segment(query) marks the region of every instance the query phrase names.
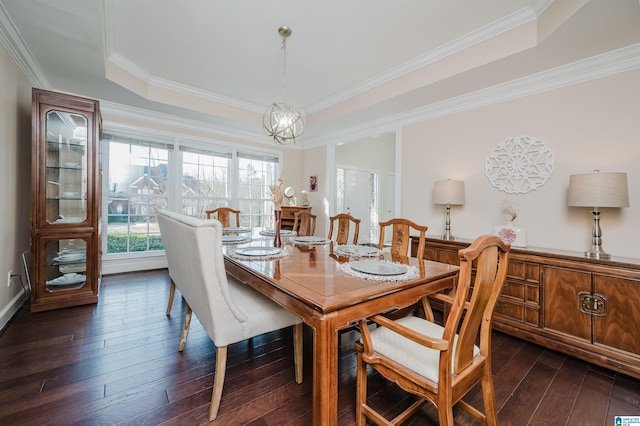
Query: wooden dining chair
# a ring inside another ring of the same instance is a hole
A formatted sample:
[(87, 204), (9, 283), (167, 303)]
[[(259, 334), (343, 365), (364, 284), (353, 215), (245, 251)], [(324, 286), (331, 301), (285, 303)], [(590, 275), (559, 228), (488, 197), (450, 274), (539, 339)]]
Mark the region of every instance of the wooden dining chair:
[(378, 249), (383, 250), (385, 243), (385, 229), (391, 226), (391, 246), (390, 251), (392, 256), (410, 256), (410, 233), (412, 229), (419, 232), (419, 240), (416, 258), (423, 259), (427, 226), (421, 226), (407, 219), (401, 218), (395, 218), (385, 222), (379, 222), (380, 231)]
[[(206, 210), (207, 219), (211, 219), (213, 215), (218, 221), (220, 221), (223, 227), (229, 227), (233, 226), (240, 227), (240, 211), (227, 207), (220, 207), (213, 210)], [(235, 225), (231, 225), (231, 214), (235, 214)]]
[(359, 230), (361, 219), (357, 219), (349, 214), (341, 213), (334, 216), (330, 217), (330, 226), (329, 228), (328, 239), (332, 239), (334, 226), (337, 222), (336, 231), (336, 238), (335, 240), (338, 245), (343, 245), (348, 244), (350, 225), (354, 223), (353, 244), (358, 244)]
[[(443, 326), (436, 324), (427, 296), (422, 298), (426, 319), (415, 316), (409, 316), (395, 321), (379, 315), (368, 318), (379, 326), (370, 332), (364, 319), (360, 321), (362, 339), (355, 344), (357, 353), (356, 404), (356, 424), (362, 426), (368, 417), (378, 424), (396, 425), (405, 421), (428, 400), (437, 407), (440, 425), (453, 425), (453, 406), (457, 405), (485, 424), (497, 425), (497, 418), (491, 370), (491, 325), (494, 308), (504, 283), (507, 271), (510, 246), (494, 235), (478, 237), (468, 248), (459, 251), (460, 268), (458, 281), (454, 289), (446, 293), (429, 296), (449, 305), (450, 309)], [(397, 384), (403, 389), (421, 398), (392, 420), (388, 420), (375, 410), (367, 401), (367, 365), (371, 366), (387, 379)], [(484, 413), (460, 399), (477, 384), (481, 383), (484, 406)], [(476, 270), (472, 272), (474, 261)]]
[(294, 213), (294, 219), (293, 230), (300, 236), (312, 236), (315, 234), (316, 222), (316, 215), (312, 215), (307, 209)]
[(222, 227), (219, 222), (195, 218), (160, 209), (158, 213), (158, 221), (167, 259), (169, 274), (187, 303), (183, 327), (178, 350), (184, 349), (189, 329), (192, 313), (195, 314), (216, 348), (214, 381), (209, 414), (210, 421), (216, 418), (221, 401), (227, 360), (227, 349), (229, 345), (266, 333), (293, 326), (295, 377), (297, 383), (301, 383), (303, 372), (303, 334), (302, 319), (274, 302), (250, 286), (226, 275), (222, 247)]

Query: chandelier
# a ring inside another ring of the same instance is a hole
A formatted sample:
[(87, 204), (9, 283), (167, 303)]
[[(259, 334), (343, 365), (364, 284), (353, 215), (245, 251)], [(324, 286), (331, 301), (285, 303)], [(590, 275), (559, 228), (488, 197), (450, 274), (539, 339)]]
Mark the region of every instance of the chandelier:
[(290, 28), (282, 26), (277, 30), (282, 38), (283, 62), (283, 95), (282, 102), (275, 102), (268, 107), (263, 117), (263, 126), (265, 131), (268, 136), (272, 137), (275, 142), (283, 145), (296, 143), (296, 138), (303, 134), (304, 123), (302, 114), (293, 107), (286, 103), (286, 41), (293, 31)]

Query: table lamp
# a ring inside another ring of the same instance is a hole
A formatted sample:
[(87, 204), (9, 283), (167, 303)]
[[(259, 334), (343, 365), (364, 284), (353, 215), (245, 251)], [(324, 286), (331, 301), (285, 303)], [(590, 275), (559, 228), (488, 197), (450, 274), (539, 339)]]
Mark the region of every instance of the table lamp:
[(446, 207), (446, 216), (445, 233), (440, 237), (445, 240), (455, 240), (456, 237), (451, 234), (450, 217), (450, 205), (463, 205), (465, 200), (465, 194), (464, 183), (463, 181), (447, 179), (447, 180), (436, 181), (434, 185), (433, 203), (447, 206)]
[(589, 258), (600, 259), (610, 259), (610, 255), (603, 250), (602, 245), (602, 234), (599, 222), (600, 208), (616, 208), (629, 206), (629, 199), (626, 173), (600, 173), (597, 169), (593, 173), (572, 175), (570, 177), (568, 193), (568, 206), (583, 207), (592, 207), (594, 222), (592, 233), (592, 246), (591, 250), (585, 252), (585, 256)]

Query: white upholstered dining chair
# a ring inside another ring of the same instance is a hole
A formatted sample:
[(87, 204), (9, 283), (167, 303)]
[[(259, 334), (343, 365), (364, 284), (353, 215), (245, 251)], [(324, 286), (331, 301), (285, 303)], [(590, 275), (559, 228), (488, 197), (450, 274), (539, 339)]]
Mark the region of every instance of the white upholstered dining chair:
[(226, 274), (222, 249), (222, 227), (219, 221), (198, 219), (160, 209), (158, 213), (158, 220), (167, 258), (170, 277), (184, 298), (187, 304), (179, 350), (183, 350), (187, 338), (192, 312), (196, 315), (216, 347), (216, 365), (209, 417), (210, 421), (216, 418), (220, 404), (225, 375), (228, 345), (248, 339), (261, 334), (281, 329), (290, 326), (294, 326), (294, 357), (296, 383), (302, 383), (302, 320), (249, 286), (234, 279)]

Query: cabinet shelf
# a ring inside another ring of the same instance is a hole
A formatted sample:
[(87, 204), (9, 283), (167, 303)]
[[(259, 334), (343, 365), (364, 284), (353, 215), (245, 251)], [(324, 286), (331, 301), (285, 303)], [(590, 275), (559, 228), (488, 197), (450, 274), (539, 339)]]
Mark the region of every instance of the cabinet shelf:
[(47, 150), (56, 152), (68, 150), (73, 151), (85, 151), (86, 147), (86, 144), (74, 143), (69, 143), (54, 141), (47, 141)]

